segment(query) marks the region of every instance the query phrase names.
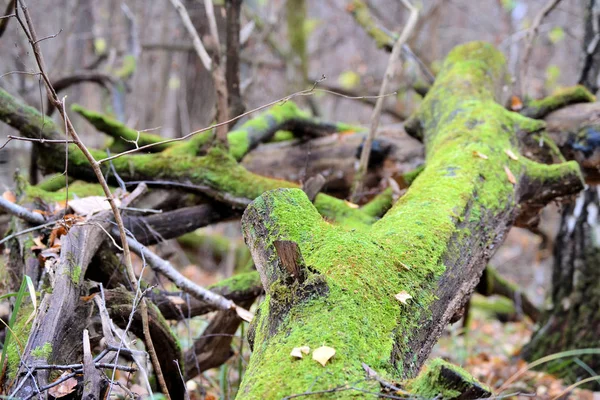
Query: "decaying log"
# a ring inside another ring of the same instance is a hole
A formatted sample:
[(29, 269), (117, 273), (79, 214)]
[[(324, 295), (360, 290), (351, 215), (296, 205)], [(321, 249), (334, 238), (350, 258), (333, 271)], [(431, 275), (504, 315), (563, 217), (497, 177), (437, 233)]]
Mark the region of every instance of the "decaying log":
[[(244, 234), (267, 295), (253, 323), (254, 351), (238, 396), (244, 399), (274, 398), (335, 387), (348, 382), (359, 382), (358, 388), (375, 390), (373, 382), (366, 381), (361, 364), (365, 363), (375, 370), (384, 370), (403, 378), (415, 376), (447, 324), (462, 307), (475, 286), (486, 264), (517, 216), (521, 203), (528, 203), (535, 207), (556, 197), (572, 195), (583, 187), (578, 165), (572, 162), (545, 166), (521, 156), (514, 160), (509, 154), (519, 154), (516, 131), (535, 132), (544, 129), (544, 123), (506, 110), (496, 102), (504, 79), (504, 57), (488, 43), (474, 42), (457, 47), (451, 52), (417, 114), (411, 118), (412, 135), (423, 139), (426, 151), (426, 166), (405, 194), (383, 218), (370, 226), (333, 226), (324, 220), (302, 191), (295, 189), (279, 189), (264, 193), (247, 208), (242, 219)], [(295, 242), (304, 261), (301, 267), (306, 279), (301, 283), (293, 279), (277, 255), (274, 243), (277, 239)], [(323, 345), (334, 347), (336, 354), (324, 367), (309, 358), (295, 360), (288, 355), (293, 347), (309, 346), (311, 350)], [(353, 397), (352, 391), (334, 392), (337, 398)]]
[[(31, 326), (31, 331), (20, 362), (9, 361), (8, 375), (13, 387), (20, 387), (15, 396), (26, 397), (36, 390), (36, 386), (31, 375), (26, 367), (33, 367), (36, 363), (51, 364), (71, 364), (74, 360), (79, 363), (82, 358), (82, 332), (92, 305), (81, 300), (80, 296), (84, 293), (84, 276), (91, 259), (106, 236), (98, 222), (72, 227), (66, 236), (63, 236), (60, 257), (54, 266), (52, 292), (45, 294), (40, 303), (38, 312)], [(49, 382), (49, 370), (36, 371), (35, 378), (38, 385), (43, 386)]]
[[(323, 191), (346, 197), (353, 182), (356, 171), (355, 165), (365, 136), (364, 132), (353, 134), (338, 134), (303, 142), (290, 142), (274, 143), (260, 146), (245, 157), (242, 164), (249, 170), (261, 175), (297, 182), (319, 174), (323, 175), (327, 180)], [(369, 169), (365, 182), (367, 187), (375, 187), (389, 176), (401, 182), (401, 175), (414, 169), (423, 163), (423, 148), (421, 144), (404, 133), (402, 127), (396, 129), (390, 128), (381, 129), (372, 148)]]

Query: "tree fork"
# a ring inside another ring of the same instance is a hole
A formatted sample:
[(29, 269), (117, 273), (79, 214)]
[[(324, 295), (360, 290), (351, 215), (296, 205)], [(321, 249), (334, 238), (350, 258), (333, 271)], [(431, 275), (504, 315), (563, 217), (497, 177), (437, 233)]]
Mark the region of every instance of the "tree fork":
[[(521, 204), (537, 209), (553, 198), (577, 193), (583, 185), (577, 163), (543, 165), (522, 157), (509, 157), (519, 153), (517, 131), (534, 132), (543, 129), (545, 124), (506, 110), (496, 102), (505, 77), (503, 56), (490, 43), (472, 42), (455, 48), (447, 58), (441, 71), (418, 112), (411, 119), (412, 133), (423, 140), (426, 148), (426, 166), (405, 194), (384, 217), (370, 226), (350, 228), (326, 222), (299, 189), (279, 189), (264, 193), (247, 208), (243, 218), (243, 231), (267, 294), (253, 323), (250, 336), (254, 351), (238, 396), (245, 399), (274, 398), (311, 391), (327, 390), (348, 384), (361, 389), (379, 391), (379, 383), (366, 380), (362, 362), (383, 376), (410, 378), (415, 376), (447, 324), (461, 309), (475, 286), (487, 262), (520, 212)], [(283, 240), (297, 243), (302, 259), (303, 282), (293, 279), (277, 254), (274, 242)], [(293, 347), (306, 346), (314, 349), (323, 345), (335, 348), (336, 354), (325, 367), (306, 357), (299, 361), (289, 356)], [(345, 398), (357, 395), (354, 390), (332, 391), (332, 397)], [(404, 291), (413, 296), (404, 305), (394, 297)]]

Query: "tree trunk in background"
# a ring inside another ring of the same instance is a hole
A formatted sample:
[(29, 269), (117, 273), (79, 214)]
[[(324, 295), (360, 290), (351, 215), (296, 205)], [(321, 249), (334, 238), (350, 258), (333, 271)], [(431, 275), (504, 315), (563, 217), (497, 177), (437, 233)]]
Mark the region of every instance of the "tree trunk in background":
[(586, 0), (585, 11), (585, 33), (583, 43), (583, 63), (579, 83), (587, 87), (594, 95), (598, 90), (598, 80), (600, 73), (600, 51), (597, 50), (600, 48), (600, 0)]
[[(600, 206), (599, 187), (594, 186), (581, 193), (576, 202), (570, 205), (564, 210), (558, 236), (555, 245), (555, 256), (551, 297), (552, 308), (544, 314), (540, 323), (540, 327), (524, 350), (524, 355), (527, 360), (534, 361), (544, 356), (571, 349), (600, 348), (600, 271)], [(544, 365), (546, 370), (565, 379), (569, 384), (594, 374), (583, 367), (572, 358), (563, 358)], [(596, 355), (583, 355), (577, 357), (595, 372), (600, 371), (600, 358)]]

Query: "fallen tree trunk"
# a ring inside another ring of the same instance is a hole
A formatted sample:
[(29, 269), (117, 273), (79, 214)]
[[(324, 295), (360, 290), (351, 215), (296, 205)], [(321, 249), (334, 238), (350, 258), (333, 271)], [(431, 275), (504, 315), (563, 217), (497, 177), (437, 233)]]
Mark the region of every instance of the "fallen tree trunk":
[[(518, 215), (522, 203), (537, 208), (554, 198), (575, 193), (582, 188), (581, 176), (575, 162), (549, 166), (539, 164), (522, 156), (515, 160), (508, 154), (519, 154), (516, 131), (534, 132), (543, 129), (545, 124), (508, 111), (496, 103), (504, 77), (504, 57), (489, 44), (475, 42), (458, 47), (452, 51), (418, 112), (409, 123), (413, 135), (423, 138), (426, 151), (426, 167), (406, 193), (384, 217), (370, 226), (356, 226), (351, 229), (326, 222), (299, 189), (281, 189), (264, 193), (247, 208), (243, 218), (244, 233), (267, 295), (253, 323), (250, 338), (254, 351), (238, 396), (244, 399), (278, 398), (295, 394), (326, 390), (340, 398), (353, 397), (357, 393), (348, 389), (378, 391), (379, 383), (367, 378), (363, 364), (383, 375), (399, 378), (410, 378), (416, 375), (446, 325), (462, 308), (487, 262)], [(295, 360), (289, 355), (294, 347), (309, 346), (311, 350), (323, 345), (335, 348), (335, 355), (324, 367), (309, 359)]]

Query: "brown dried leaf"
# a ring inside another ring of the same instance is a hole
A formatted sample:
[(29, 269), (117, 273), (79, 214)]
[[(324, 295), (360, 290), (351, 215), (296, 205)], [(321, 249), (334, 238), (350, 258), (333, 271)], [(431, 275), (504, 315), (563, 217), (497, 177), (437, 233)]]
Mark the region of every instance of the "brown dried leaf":
[(510, 170), (507, 166), (504, 166), (504, 169), (510, 183), (512, 183), (514, 186), (516, 183), (516, 179), (512, 172)]
[(80, 296), (80, 298), (83, 302), (87, 302), (93, 299), (98, 293), (98, 292), (85, 296)]
[(330, 359), (334, 356), (336, 352), (335, 349), (327, 346), (321, 346), (313, 351), (313, 355), (312, 358), (323, 366), (325, 366)]
[(411, 299), (413, 297), (405, 291), (402, 291), (395, 295), (395, 298), (399, 301), (404, 304), (407, 304), (407, 300)]
[(34, 240), (35, 245), (30, 248), (30, 250), (41, 250), (46, 249), (47, 246), (42, 242), (42, 236), (38, 236), (32, 239)]
[(483, 159), (487, 160), (488, 158), (489, 157), (482, 153), (481, 153), (478, 151), (473, 151), (473, 155), (482, 159)]
[[(73, 392), (78, 382), (73, 376), (58, 385), (53, 387), (48, 390), (48, 393), (54, 397), (57, 398), (63, 397)], [(57, 380), (61, 379), (63, 377), (70, 373), (65, 371)]]
[(517, 156), (509, 149), (505, 149), (504, 151), (512, 160), (516, 161), (518, 160), (518, 156)]
[(16, 196), (10, 191), (6, 191), (2, 194), (2, 198), (12, 203), (16, 203)]
[(511, 98), (511, 110), (514, 111), (519, 111), (523, 108), (523, 104), (521, 100), (518, 96), (514, 96), (514, 94)]

